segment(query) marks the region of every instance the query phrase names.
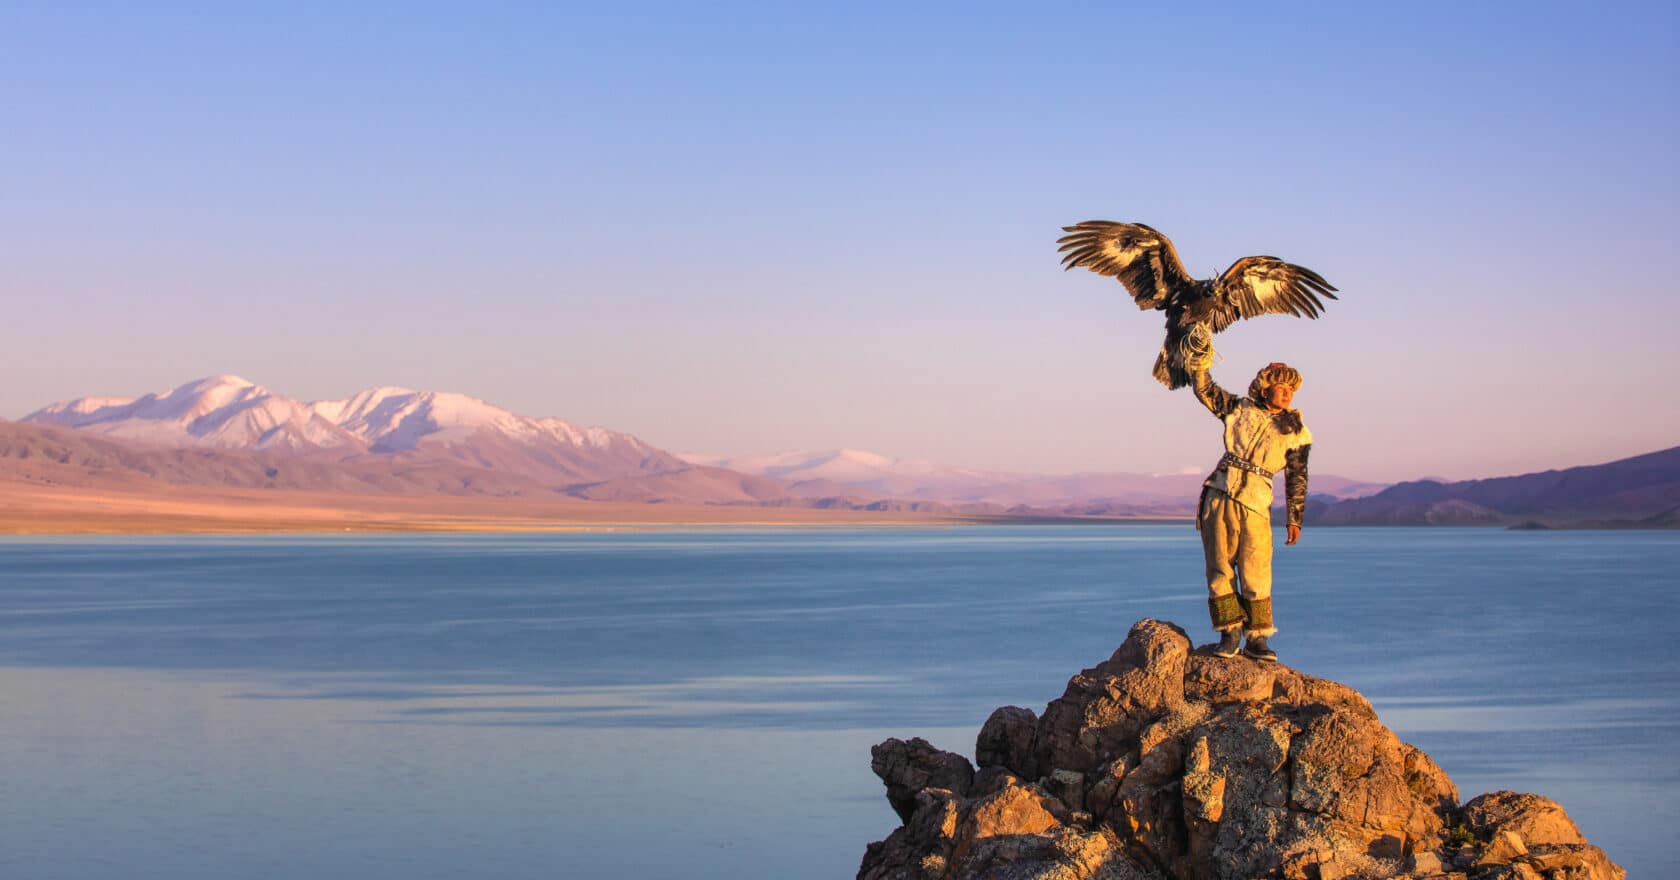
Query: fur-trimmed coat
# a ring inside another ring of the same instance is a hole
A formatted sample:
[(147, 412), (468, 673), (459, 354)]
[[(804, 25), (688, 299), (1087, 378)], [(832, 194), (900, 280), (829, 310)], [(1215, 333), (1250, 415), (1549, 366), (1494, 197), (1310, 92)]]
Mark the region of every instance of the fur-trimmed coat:
[[(1193, 390), (1198, 400), (1224, 423), (1224, 442), (1226, 452), (1256, 465), (1270, 475), (1286, 469), (1286, 503), (1289, 525), (1301, 525), (1307, 493), (1308, 477), (1307, 463), (1313, 437), (1296, 409), (1272, 414), (1263, 401), (1235, 395), (1217, 385), (1206, 370), (1191, 372)], [(1224, 465), (1223, 460), (1203, 484), (1209, 489), (1223, 493), (1247, 508), (1268, 516), (1273, 499), (1272, 479), (1238, 467)]]

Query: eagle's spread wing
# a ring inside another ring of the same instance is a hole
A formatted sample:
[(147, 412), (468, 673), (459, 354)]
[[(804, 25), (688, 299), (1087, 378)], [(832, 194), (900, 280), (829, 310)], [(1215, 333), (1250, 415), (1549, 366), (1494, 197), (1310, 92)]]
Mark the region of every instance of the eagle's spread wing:
[(1222, 331), (1239, 318), (1250, 318), (1264, 314), (1288, 314), (1315, 319), (1325, 307), (1320, 296), (1335, 300), (1335, 288), (1315, 271), (1268, 256), (1250, 256), (1238, 260), (1220, 276), (1214, 289), (1221, 306), (1213, 311), (1211, 318), (1214, 332)]
[(1082, 266), (1102, 275), (1117, 277), (1133, 297), (1140, 309), (1163, 308), (1173, 294), (1187, 294), (1194, 284), (1179, 259), (1169, 239), (1151, 227), (1141, 224), (1126, 224), (1107, 221), (1085, 221), (1063, 229), (1070, 234), (1058, 239), (1064, 270)]

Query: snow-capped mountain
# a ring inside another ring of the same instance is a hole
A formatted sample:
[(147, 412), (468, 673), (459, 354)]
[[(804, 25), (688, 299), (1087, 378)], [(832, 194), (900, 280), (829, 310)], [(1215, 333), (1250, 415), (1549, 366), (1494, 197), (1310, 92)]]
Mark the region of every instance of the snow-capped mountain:
[(358, 439), (297, 401), (281, 396), (237, 376), (221, 375), (198, 380), (167, 391), (138, 398), (88, 397), (52, 404), (24, 417), (23, 421), (69, 427), (159, 446), (296, 451), (342, 447), (366, 448)]
[(467, 395), (389, 387), (372, 388), (341, 400), (300, 402), (233, 375), (218, 375), (138, 398), (87, 397), (49, 405), (25, 417), (23, 421), (65, 427), (158, 446), (238, 449), (345, 459), (363, 455), (394, 455), (411, 462), (426, 459), (449, 459), (488, 469), (579, 482), (685, 469), (686, 463), (630, 435), (595, 427), (579, 427), (560, 419), (523, 417)]

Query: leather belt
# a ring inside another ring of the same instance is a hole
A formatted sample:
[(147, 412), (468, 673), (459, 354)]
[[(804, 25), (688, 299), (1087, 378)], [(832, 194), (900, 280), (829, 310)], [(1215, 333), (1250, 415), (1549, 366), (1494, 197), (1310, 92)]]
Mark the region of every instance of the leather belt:
[(1227, 451), (1220, 461), (1218, 467), (1233, 467), (1262, 477), (1269, 481), (1272, 479), (1272, 473), (1251, 462)]

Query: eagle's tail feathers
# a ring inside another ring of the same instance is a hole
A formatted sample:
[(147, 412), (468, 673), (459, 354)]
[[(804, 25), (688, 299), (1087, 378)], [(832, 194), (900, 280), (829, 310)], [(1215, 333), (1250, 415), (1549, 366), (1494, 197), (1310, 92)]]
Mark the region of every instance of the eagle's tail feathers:
[(1154, 364), (1152, 371), (1153, 377), (1169, 390), (1174, 390), (1191, 385), (1190, 376), (1180, 363), (1175, 363), (1169, 357), (1166, 347), (1163, 346)]

